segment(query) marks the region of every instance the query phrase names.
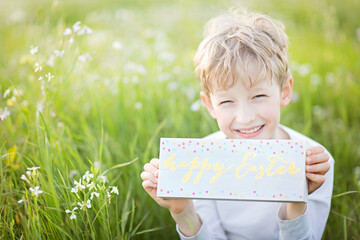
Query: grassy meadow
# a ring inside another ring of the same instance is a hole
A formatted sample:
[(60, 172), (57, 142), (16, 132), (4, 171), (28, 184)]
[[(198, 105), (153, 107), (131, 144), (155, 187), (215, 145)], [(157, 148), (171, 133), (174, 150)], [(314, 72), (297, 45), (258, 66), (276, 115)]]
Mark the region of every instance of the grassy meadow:
[(158, 155), (159, 137), (203, 137), (217, 130), (217, 125), (199, 102), (200, 87), (195, 75), (192, 59), (201, 40), (204, 24), (211, 18), (235, 5), (246, 6), (251, 10), (263, 12), (284, 22), (291, 42), (289, 53), (295, 91), (292, 103), (282, 110), (282, 123), (322, 143), (335, 157), (335, 174), (332, 207), (323, 239), (358, 239), (360, 235), (360, 109), (360, 5), (358, 0), (341, 1), (337, 0), (301, 1), (291, 0), (251, 1), (245, 2), (210, 0), (205, 1), (125, 0), (115, 1), (75, 0), (34, 1), (8, 0), (0, 2), (0, 217), (0, 239), (177, 239), (175, 226), (168, 211), (158, 206), (142, 189), (140, 175), (144, 164)]

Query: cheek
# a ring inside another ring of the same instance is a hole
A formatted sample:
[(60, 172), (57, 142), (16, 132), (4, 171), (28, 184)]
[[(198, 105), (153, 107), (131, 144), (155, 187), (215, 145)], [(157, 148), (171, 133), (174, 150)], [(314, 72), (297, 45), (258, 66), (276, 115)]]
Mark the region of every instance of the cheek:
[(264, 119), (268, 121), (279, 121), (280, 119), (280, 102), (272, 101), (260, 105), (259, 107), (258, 105), (258, 114)]
[(216, 111), (217, 121), (220, 128), (228, 126), (232, 121), (234, 117), (233, 112), (225, 109), (218, 109), (214, 111)]

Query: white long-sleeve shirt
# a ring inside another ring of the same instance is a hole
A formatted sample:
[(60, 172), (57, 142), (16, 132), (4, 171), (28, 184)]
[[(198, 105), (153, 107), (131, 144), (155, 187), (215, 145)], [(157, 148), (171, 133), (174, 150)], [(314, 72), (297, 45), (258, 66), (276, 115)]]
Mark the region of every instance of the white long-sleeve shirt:
[[(321, 239), (329, 213), (331, 201), (333, 185), (334, 163), (333, 157), (329, 154), (330, 169), (325, 175), (326, 179), (321, 187), (309, 195), (307, 206), (305, 213), (293, 220), (285, 220), (286, 208), (286, 203), (276, 202), (227, 201), (225, 200), (193, 200), (196, 211), (200, 217), (202, 224), (201, 228), (195, 237), (186, 237), (182, 235), (177, 226), (177, 230), (182, 240), (190, 240), (235, 239), (254, 239), (258, 240), (263, 239)], [(307, 147), (313, 147), (320, 144), (305, 136), (287, 127), (279, 125), (289, 136), (293, 140), (301, 140), (307, 142)], [(221, 132), (217, 132), (206, 137), (213, 139), (224, 139), (227, 137)]]

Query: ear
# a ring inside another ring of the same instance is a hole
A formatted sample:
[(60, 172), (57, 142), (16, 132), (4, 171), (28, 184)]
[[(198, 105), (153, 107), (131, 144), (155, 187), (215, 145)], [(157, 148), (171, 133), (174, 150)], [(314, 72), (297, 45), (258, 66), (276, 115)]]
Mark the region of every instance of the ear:
[(281, 96), (280, 105), (283, 106), (287, 106), (290, 102), (292, 97), (293, 87), (293, 79), (291, 75), (284, 81), (281, 91)]
[(202, 90), (200, 93), (200, 95), (202, 100), (205, 105), (206, 108), (209, 113), (212, 117), (212, 118), (216, 119), (216, 115), (211, 101), (210, 97), (206, 95)]

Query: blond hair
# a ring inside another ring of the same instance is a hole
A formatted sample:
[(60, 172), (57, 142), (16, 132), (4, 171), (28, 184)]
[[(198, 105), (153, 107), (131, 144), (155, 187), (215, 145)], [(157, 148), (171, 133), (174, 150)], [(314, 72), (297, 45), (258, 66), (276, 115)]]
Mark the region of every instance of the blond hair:
[[(201, 42), (194, 58), (195, 70), (200, 81), (204, 92), (208, 95), (213, 91), (215, 82), (217, 88), (226, 89), (232, 87), (237, 79), (241, 79), (242, 83), (246, 86), (252, 86), (263, 80), (268, 79), (272, 82), (275, 78), (282, 87), (283, 81), (289, 76), (287, 51), (288, 49), (288, 38), (284, 31), (284, 25), (280, 22), (260, 13), (248, 13), (244, 12), (241, 14), (234, 12), (228, 15), (222, 15), (212, 19), (206, 24), (205, 31), (205, 39)], [(249, 69), (255, 63), (258, 71), (254, 80), (250, 76)]]

